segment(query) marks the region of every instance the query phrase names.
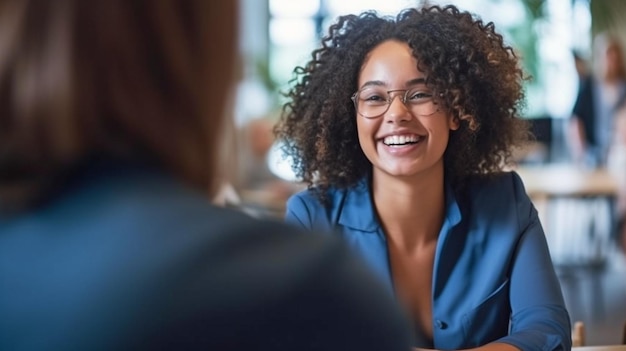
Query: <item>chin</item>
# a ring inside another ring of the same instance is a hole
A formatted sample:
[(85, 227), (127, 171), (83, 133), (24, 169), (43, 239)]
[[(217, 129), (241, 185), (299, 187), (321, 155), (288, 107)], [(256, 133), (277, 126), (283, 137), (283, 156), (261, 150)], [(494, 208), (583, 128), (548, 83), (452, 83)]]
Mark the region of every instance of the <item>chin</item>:
[(380, 168), (379, 170), (388, 175), (396, 177), (410, 177), (420, 173), (420, 169), (404, 167), (388, 167), (386, 168)]

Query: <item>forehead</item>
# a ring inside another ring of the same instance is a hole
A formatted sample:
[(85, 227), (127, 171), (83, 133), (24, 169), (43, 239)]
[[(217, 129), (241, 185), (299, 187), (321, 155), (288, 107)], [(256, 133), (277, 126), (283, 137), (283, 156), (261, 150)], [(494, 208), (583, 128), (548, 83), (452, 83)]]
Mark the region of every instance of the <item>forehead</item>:
[(412, 81), (425, 75), (417, 69), (417, 60), (413, 55), (412, 51), (408, 44), (397, 40), (388, 40), (381, 43), (375, 47), (369, 52), (364, 60), (359, 73), (358, 81), (359, 87), (371, 81), (377, 81), (383, 85), (390, 86), (405, 85)]

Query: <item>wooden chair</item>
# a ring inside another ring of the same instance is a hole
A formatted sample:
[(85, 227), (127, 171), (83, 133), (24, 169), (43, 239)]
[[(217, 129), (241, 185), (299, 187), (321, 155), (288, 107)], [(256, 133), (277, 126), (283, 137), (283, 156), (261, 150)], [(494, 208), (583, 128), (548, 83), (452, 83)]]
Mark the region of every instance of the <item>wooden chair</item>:
[(586, 335), (584, 322), (578, 320), (574, 325), (572, 333), (572, 351), (626, 351), (626, 322), (624, 325), (622, 337), (622, 345), (611, 345), (589, 346), (585, 346), (586, 341), (585, 339)]
[(574, 327), (572, 333), (572, 346), (575, 347), (581, 347), (586, 345), (586, 341), (585, 336), (586, 336), (584, 323), (582, 321), (579, 321), (575, 322)]

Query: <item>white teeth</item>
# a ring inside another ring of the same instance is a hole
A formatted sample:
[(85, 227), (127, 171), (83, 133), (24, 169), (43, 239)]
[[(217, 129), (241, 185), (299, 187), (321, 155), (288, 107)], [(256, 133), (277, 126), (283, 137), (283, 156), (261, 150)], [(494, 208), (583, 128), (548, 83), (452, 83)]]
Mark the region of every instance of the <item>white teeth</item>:
[(391, 135), (393, 136), (388, 136), (383, 139), (383, 142), (387, 145), (403, 145), (409, 143), (413, 143), (418, 142), (420, 138), (418, 136), (414, 135)]

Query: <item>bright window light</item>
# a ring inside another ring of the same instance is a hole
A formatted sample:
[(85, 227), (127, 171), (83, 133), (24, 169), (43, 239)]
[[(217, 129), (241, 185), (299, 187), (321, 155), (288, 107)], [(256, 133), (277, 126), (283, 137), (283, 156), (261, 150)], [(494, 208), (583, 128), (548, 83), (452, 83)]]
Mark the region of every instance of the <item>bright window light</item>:
[(269, 2), (270, 12), (272, 16), (279, 17), (288, 17), (292, 18), (297, 17), (312, 17), (319, 11), (320, 5), (320, 0), (270, 0)]
[(314, 42), (316, 38), (314, 22), (310, 18), (298, 19), (277, 19), (272, 20), (269, 25), (270, 39), (274, 45), (281, 46), (289, 46), (298, 45), (303, 43)]

